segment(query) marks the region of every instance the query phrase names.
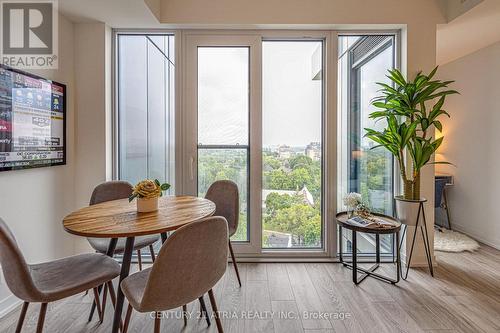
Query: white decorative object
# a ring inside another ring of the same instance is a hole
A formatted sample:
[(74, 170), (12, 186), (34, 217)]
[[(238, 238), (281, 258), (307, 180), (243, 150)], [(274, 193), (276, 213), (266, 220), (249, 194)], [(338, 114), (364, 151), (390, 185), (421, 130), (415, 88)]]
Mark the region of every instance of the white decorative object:
[(434, 234), (434, 248), (436, 251), (451, 252), (459, 252), (468, 251), (472, 252), (480, 248), (480, 246), (477, 241), (461, 233), (450, 230), (444, 229), (441, 231), (436, 231)]
[(348, 217), (352, 217), (354, 211), (357, 206), (362, 203), (362, 198), (361, 194), (354, 192), (352, 192), (343, 197), (343, 202), (346, 207), (347, 207), (348, 211)]

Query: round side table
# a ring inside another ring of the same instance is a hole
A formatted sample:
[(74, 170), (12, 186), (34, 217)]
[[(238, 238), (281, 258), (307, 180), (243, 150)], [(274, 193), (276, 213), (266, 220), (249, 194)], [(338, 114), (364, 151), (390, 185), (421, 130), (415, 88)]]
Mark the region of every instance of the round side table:
[[(366, 277), (371, 276), (387, 283), (395, 284), (399, 282), (400, 278), (401, 261), (400, 254), (400, 248), (399, 241), (396, 241), (396, 279), (381, 275), (375, 272), (380, 265), (380, 234), (394, 234), (397, 240), (399, 240), (399, 233), (401, 229), (401, 223), (392, 217), (380, 214), (371, 213), (378, 218), (389, 222), (395, 226), (393, 227), (383, 228), (367, 227), (359, 226), (348, 223), (348, 216), (347, 212), (341, 212), (336, 215), (336, 220), (339, 227), (339, 258), (341, 263), (346, 267), (352, 269), (353, 273), (353, 282), (357, 284), (361, 283)], [(372, 234), (374, 234), (376, 239), (376, 263), (371, 268), (367, 269), (358, 266), (357, 257), (357, 232)], [(344, 228), (352, 231), (352, 262), (345, 262), (342, 254), (342, 231)], [(361, 276), (357, 277), (360, 272)]]

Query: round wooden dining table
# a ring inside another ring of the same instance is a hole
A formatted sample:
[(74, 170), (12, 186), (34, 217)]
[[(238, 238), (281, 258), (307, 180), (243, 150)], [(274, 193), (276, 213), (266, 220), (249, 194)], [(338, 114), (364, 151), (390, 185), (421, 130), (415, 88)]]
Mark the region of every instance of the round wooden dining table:
[[(118, 238), (126, 238), (125, 248), (122, 261), (119, 283), (129, 275), (130, 266), (135, 237), (145, 235), (160, 234), (163, 242), (167, 239), (167, 232), (175, 230), (185, 225), (213, 215), (216, 207), (212, 201), (202, 198), (190, 196), (165, 196), (159, 198), (159, 209), (153, 212), (143, 213), (137, 212), (136, 203), (124, 199), (105, 202), (80, 209), (66, 216), (63, 221), (64, 230), (72, 234), (85, 237), (110, 238), (109, 246), (106, 255), (113, 257)], [(120, 325), (124, 300), (124, 295), (119, 285), (117, 295), (112, 333), (117, 333)]]

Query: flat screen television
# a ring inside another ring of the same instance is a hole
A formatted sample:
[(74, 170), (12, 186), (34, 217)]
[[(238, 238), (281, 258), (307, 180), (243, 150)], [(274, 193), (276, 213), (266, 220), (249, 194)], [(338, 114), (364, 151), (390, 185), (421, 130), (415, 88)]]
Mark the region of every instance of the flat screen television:
[(0, 64), (0, 171), (60, 165), (66, 164), (66, 86), (62, 84), (28, 73), (11, 68)]

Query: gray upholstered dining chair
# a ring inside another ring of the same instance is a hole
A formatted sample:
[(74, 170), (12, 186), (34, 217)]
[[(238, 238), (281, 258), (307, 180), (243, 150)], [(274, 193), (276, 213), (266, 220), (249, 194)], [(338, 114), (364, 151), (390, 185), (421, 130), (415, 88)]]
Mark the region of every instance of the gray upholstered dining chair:
[(197, 222), (191, 223), (178, 229), (163, 245), (152, 267), (129, 276), (122, 281), (121, 288), (129, 303), (125, 319), (123, 333), (126, 333), (131, 316), (132, 308), (140, 312), (155, 312), (154, 333), (160, 333), (161, 312), (182, 306), (198, 298), (208, 292), (219, 333), (223, 331), (212, 289), (224, 274), (227, 266), (227, 251), (228, 226), (224, 217), (210, 217)]
[[(97, 186), (93, 191), (89, 204), (92, 205), (98, 204), (103, 202), (127, 198), (131, 195), (133, 189), (131, 184), (125, 181), (107, 181)], [(155, 259), (153, 244), (159, 240), (159, 235), (150, 235), (146, 236), (136, 237), (134, 244), (134, 250), (136, 250), (138, 259), (139, 269), (142, 270), (142, 264), (141, 249), (149, 246), (149, 249), (152, 261), (156, 260)], [(106, 254), (110, 240), (106, 238), (88, 238), (88, 241), (93, 249), (100, 253)], [(114, 254), (123, 253), (125, 248), (125, 238), (120, 238), (117, 242)]]
[(48, 303), (62, 299), (88, 290), (93, 289), (99, 317), (102, 323), (103, 312), (100, 306), (97, 287), (103, 284), (108, 286), (113, 304), (115, 304), (115, 294), (111, 280), (120, 275), (120, 265), (114, 260), (105, 255), (92, 253), (77, 255), (39, 264), (27, 264), (18, 246), (15, 238), (4, 221), (0, 218), (0, 262), (7, 285), (13, 294), (24, 302), (16, 329), (16, 333), (21, 331), (29, 303), (41, 303), (41, 307), (37, 325), (37, 333), (42, 332)]
[(239, 217), (239, 194), (237, 185), (233, 182), (228, 180), (220, 180), (214, 182), (209, 188), (205, 196), (205, 198), (215, 203), (216, 209), (214, 216), (224, 216), (228, 223), (229, 235), (228, 244), (232, 260), (240, 287), (241, 287), (241, 282), (238, 269), (231, 242), (230, 237), (236, 233), (238, 227)]

